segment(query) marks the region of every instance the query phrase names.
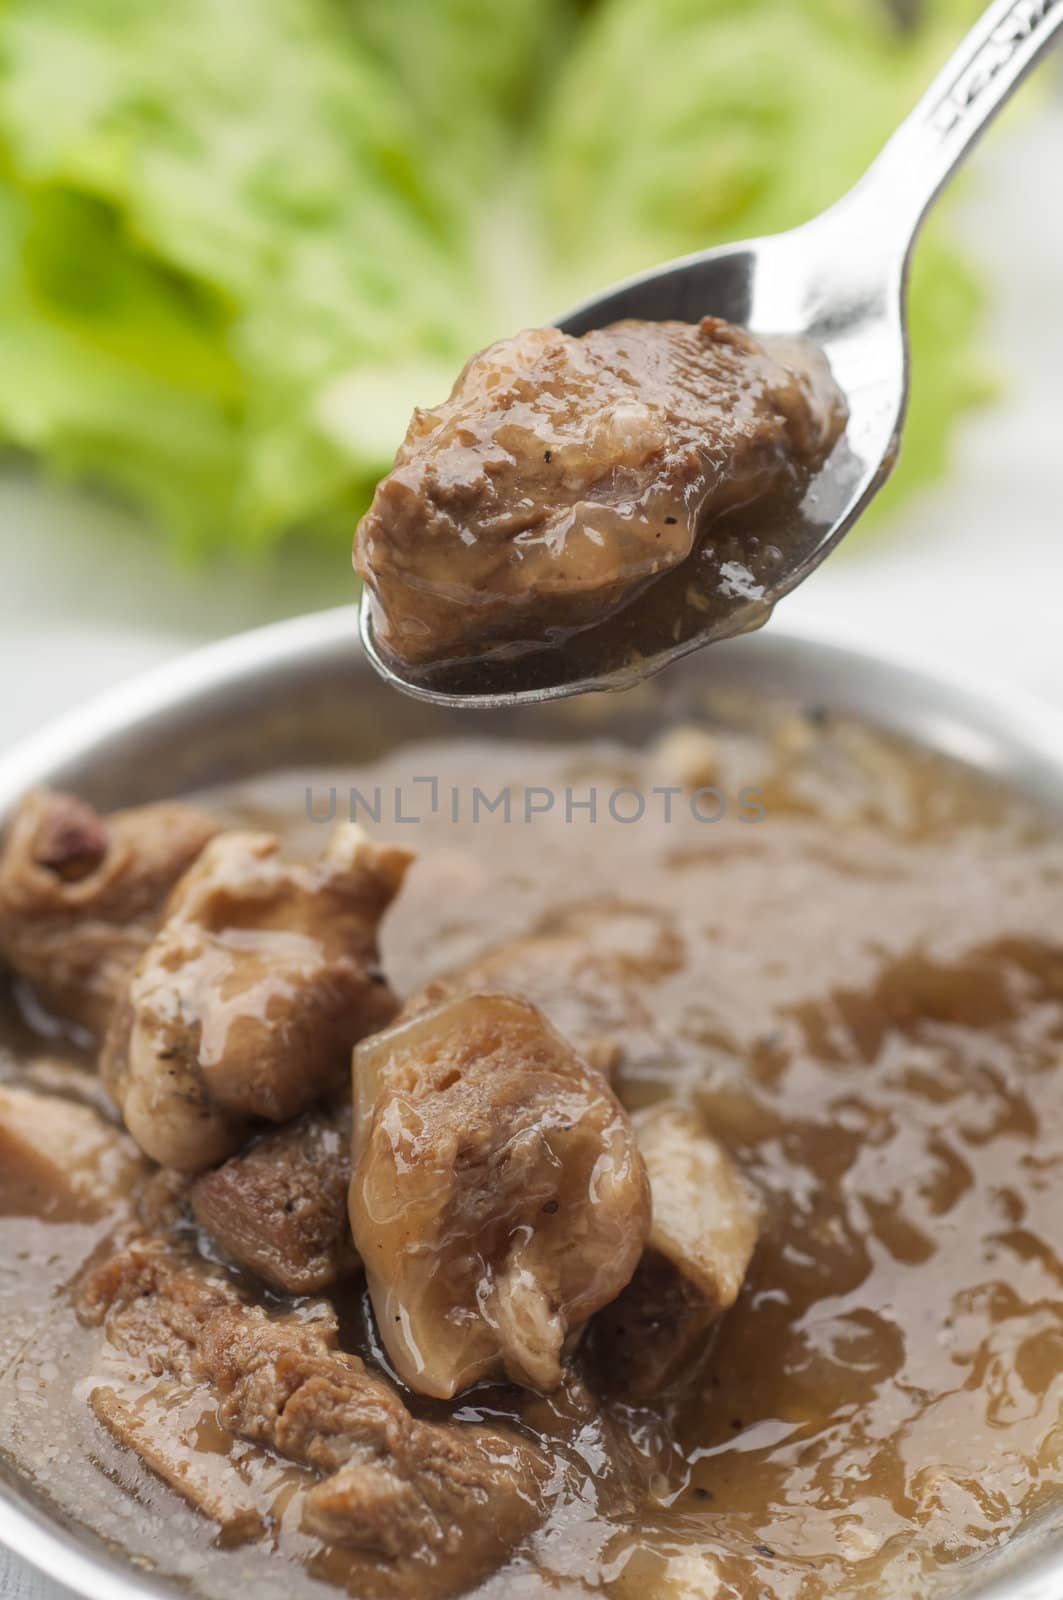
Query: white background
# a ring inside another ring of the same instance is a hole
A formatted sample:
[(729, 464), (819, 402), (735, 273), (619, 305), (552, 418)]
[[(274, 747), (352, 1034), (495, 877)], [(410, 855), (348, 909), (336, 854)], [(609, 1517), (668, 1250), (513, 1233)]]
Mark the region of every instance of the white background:
[[(785, 611), (843, 619), (871, 644), (898, 638), (919, 650), (1026, 686), (1063, 705), (1063, 197), (1063, 104), (1011, 120), (977, 155), (961, 201), (961, 227), (993, 283), (989, 346), (1000, 364), (1007, 400), (965, 423), (949, 481), (903, 512), (888, 534), (864, 546), (855, 538), (786, 604)], [(204, 576), (173, 572), (149, 531), (104, 502), (15, 473), (0, 482), (0, 749), (54, 714), (74, 707), (94, 692), (199, 642), (299, 610), (345, 603), (354, 595), (344, 561), (332, 572), (305, 573), (291, 565), (272, 575), (230, 570)], [(0, 1595), (5, 1600), (49, 1600), (61, 1593), (0, 1552)]]

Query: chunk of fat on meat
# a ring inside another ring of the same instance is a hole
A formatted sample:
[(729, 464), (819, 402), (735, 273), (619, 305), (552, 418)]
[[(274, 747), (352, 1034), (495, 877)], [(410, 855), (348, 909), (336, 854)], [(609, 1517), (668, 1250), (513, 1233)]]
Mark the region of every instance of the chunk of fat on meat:
[(677, 1261), (717, 1309), (728, 1309), (736, 1300), (755, 1247), (759, 1225), (759, 1209), (753, 1191), (723, 1146), (705, 1133), (696, 1114), (673, 1106), (658, 1106), (636, 1113), (633, 1119), (640, 1148), (646, 1162), (654, 1205), (654, 1223), (648, 1244)]
[(171, 888), (217, 831), (217, 823), (198, 809), (175, 801), (101, 815), (90, 806), (68, 794), (38, 788), (27, 795), (9, 823), (0, 852), (0, 959), (29, 982), (47, 1007), (101, 1037), (131, 969), (148, 944)]
[(759, 1206), (752, 1189), (723, 1147), (706, 1134), (697, 1116), (689, 1110), (666, 1103), (634, 1114), (632, 1119), (649, 1176), (654, 1218), (645, 1253), (627, 1289), (595, 1319), (594, 1341), (597, 1366), (607, 1386), (636, 1398), (651, 1397), (673, 1380), (700, 1349), (713, 1325), (737, 1299), (756, 1245), (760, 1220)]
[(316, 864), (287, 862), (277, 836), (256, 832), (230, 832), (213, 839), (170, 897), (165, 920), (131, 975), (127, 996), (115, 1012), (101, 1058), (101, 1071), (134, 1137), (146, 1153), (161, 1164), (191, 1173), (215, 1165), (238, 1150), (256, 1119), (284, 1123), (307, 1108), (345, 1078), (353, 1043), (393, 1018), (398, 1005), (379, 967), (377, 936), (380, 920), (402, 883), (411, 856), (402, 848), (371, 843), (358, 827), (342, 823)]
[(628, 1117), (602, 1073), (579, 1056), (530, 1002), (499, 993), (456, 996), (361, 1043), (354, 1057), (354, 1169), (350, 1197), (352, 1231), (364, 1264), (381, 1337), (401, 1378), (420, 1393), (447, 1399), (482, 1378), (503, 1376), (544, 1392), (560, 1385), (562, 1360), (591, 1316), (623, 1290), (639, 1261), (650, 1225), (649, 1187)]
[(361, 1266), (350, 1235), (347, 1200), (351, 1171), (350, 1146), (350, 1113), (349, 1108), (332, 1114), (315, 1110), (279, 1132), (264, 1135), (215, 1170), (196, 1179), (187, 1195), (196, 1221), (232, 1261), (254, 1272), (272, 1287), (296, 1295), (320, 1293), (357, 1272)]
[[(498, 1565), (541, 1520), (549, 1466), (538, 1449), (517, 1435), (481, 1426), (421, 1422), (410, 1414), (389, 1382), (371, 1373), (360, 1359), (339, 1349), (336, 1322), (328, 1309), (307, 1308), (275, 1318), (243, 1302), (231, 1285), (174, 1254), (157, 1240), (132, 1245), (89, 1274), (78, 1305), (84, 1321), (105, 1329), (92, 1402), (110, 1430), (206, 1514), (262, 1515), (264, 1477), (239, 1470), (242, 1457), (231, 1441), (243, 1441), (302, 1469), (297, 1514), (304, 1533), (343, 1547), (362, 1560), (366, 1592), (424, 1596), (462, 1593)], [(202, 1464), (193, 1461), (199, 1435), (181, 1423), (159, 1446), (136, 1412), (130, 1419), (127, 1397), (139, 1371), (160, 1405), (174, 1400), (185, 1418), (196, 1403), (221, 1433), (208, 1441), (217, 1459), (204, 1481)], [(284, 1481), (285, 1506), (292, 1497), (291, 1479)], [(223, 1461), (240, 1481), (230, 1483)]]
[(89, 1107), (55, 1096), (40, 1094), (21, 1087), (0, 1087), (0, 1215), (36, 1216), (51, 1221), (95, 1221), (129, 1206), (133, 1192), (146, 1173), (146, 1166), (131, 1139)]

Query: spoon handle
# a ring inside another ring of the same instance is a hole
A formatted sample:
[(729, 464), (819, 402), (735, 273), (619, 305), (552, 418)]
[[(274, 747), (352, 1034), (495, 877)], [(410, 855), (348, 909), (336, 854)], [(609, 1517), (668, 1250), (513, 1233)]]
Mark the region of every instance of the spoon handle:
[(868, 172), (865, 183), (881, 202), (884, 186), (893, 190), (895, 224), (905, 217), (912, 238), (937, 195), (984, 130), (1046, 50), (1063, 23), (1063, 0), (996, 0), (986, 10)]

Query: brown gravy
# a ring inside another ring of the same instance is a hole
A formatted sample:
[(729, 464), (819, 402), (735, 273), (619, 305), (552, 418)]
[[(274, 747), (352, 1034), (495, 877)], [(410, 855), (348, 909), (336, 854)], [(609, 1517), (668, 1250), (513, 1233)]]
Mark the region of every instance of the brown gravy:
[[(1040, 1510), (1059, 1503), (1063, 1332), (1063, 844), (1046, 818), (957, 767), (845, 722), (796, 719), (760, 735), (721, 732), (699, 755), (692, 798), (673, 747), (411, 746), (368, 771), (290, 776), (206, 798), (228, 818), (280, 825), (294, 846), (317, 849), (326, 814), (379, 805), (371, 831), (413, 845), (421, 856), (385, 927), (384, 962), (400, 994), (546, 921), (580, 929), (625, 975), (621, 986), (565, 986), (555, 1020), (624, 1028), (620, 1094), (633, 1106), (671, 1095), (695, 1106), (765, 1197), (766, 1225), (742, 1294), (699, 1368), (653, 1406), (602, 1404), (579, 1373), (549, 1401), (508, 1388), (477, 1388), (450, 1406), (411, 1402), (424, 1415), (515, 1421), (548, 1442), (559, 1466), (546, 1524), (478, 1591), (483, 1597), (606, 1594), (616, 1599), (815, 1600), (831, 1594), (923, 1594), (1004, 1542)], [(60, 1509), (202, 1595), (321, 1593), (310, 1577), (349, 1582), (347, 1557), (310, 1541), (280, 1517), (265, 1543), (232, 1548), (94, 1423), (83, 1400), (96, 1339), (77, 1327), (64, 1288), (101, 1240), (101, 1225), (0, 1217), (0, 1448)], [(0, 1032), (0, 1077), (22, 1079), (55, 1051), (13, 1020)], [(342, 1305), (346, 1341), (379, 1360), (374, 1330), (357, 1289)], [(278, 1467), (270, 1491), (284, 1497), (298, 1473)], [(207, 1410), (201, 1423), (205, 1451), (222, 1449)]]

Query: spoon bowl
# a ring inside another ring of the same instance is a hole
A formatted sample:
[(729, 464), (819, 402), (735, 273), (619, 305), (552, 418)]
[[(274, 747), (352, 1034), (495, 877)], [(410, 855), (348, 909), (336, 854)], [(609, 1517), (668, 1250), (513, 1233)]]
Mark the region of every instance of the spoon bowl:
[(935, 198), (986, 127), (1063, 26), (1063, 0), (995, 0), (856, 187), (822, 215), (788, 232), (689, 255), (616, 285), (572, 310), (556, 326), (574, 337), (625, 318), (696, 322), (709, 313), (764, 337), (796, 336), (819, 346), (848, 405), (847, 430), (810, 486), (800, 510), (805, 534), (770, 585), (737, 592), (712, 613), (703, 630), (604, 672), (588, 667), (586, 654), (557, 649), (493, 656), (416, 675), (378, 649), (369, 594), (364, 592), (360, 614), (363, 641), (371, 662), (392, 685), (425, 701), (486, 709), (626, 686), (705, 645), (762, 626), (779, 600), (796, 588), (839, 543), (886, 481), (898, 457), (909, 386), (906, 289), (910, 256), (921, 225)]

